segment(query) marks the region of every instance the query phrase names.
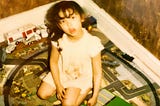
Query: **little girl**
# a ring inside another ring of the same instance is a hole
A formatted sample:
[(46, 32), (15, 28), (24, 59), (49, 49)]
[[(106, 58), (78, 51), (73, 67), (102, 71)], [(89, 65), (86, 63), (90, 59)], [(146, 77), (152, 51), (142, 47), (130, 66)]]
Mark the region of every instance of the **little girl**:
[(37, 93), (40, 98), (45, 99), (55, 94), (57, 95), (57, 97), (61, 102), (63, 106), (79, 106), (83, 101), (90, 91), (92, 90), (92, 97), (88, 100), (87, 105), (90, 106), (95, 106), (100, 87), (102, 73), (101, 62), (101, 50), (104, 48), (99, 38), (96, 37), (89, 34), (82, 26), (84, 19), (84, 12), (80, 6), (76, 2), (72, 1), (61, 1), (52, 6), (47, 12), (46, 16), (47, 24), (49, 29), (49, 33), (53, 33), (51, 43), (50, 64), (50, 68), (51, 72), (44, 78), (39, 88)]

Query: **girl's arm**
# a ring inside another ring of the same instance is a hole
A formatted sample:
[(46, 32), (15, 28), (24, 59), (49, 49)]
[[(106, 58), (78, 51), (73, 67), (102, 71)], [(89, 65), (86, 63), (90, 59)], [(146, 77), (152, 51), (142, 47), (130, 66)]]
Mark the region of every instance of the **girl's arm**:
[(60, 79), (59, 71), (58, 64), (59, 57), (60, 55), (58, 49), (54, 46), (52, 45), (51, 53), (50, 58), (50, 67), (53, 79), (56, 86), (57, 94), (57, 96), (61, 101), (64, 96), (65, 92), (65, 90), (61, 84)]
[(101, 53), (99, 53), (99, 54), (92, 58), (92, 62), (93, 72), (93, 94), (92, 98), (88, 101), (88, 105), (90, 106), (94, 106), (97, 100), (98, 95), (100, 88), (102, 76), (102, 72), (101, 57)]

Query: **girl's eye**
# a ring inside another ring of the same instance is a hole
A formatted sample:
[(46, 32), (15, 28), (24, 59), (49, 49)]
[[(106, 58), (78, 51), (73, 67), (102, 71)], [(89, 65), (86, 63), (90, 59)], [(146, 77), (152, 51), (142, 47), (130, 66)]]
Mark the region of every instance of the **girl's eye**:
[(65, 23), (65, 20), (60, 20), (60, 23)]
[(71, 19), (75, 19), (75, 16), (71, 16)]

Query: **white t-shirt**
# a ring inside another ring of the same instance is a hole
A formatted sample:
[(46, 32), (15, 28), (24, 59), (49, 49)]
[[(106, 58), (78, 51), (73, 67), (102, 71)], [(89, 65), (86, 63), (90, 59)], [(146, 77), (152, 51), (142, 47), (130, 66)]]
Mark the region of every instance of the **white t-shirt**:
[[(66, 88), (69, 87), (74, 87), (81, 88), (82, 92), (87, 89), (90, 88), (92, 88), (92, 65), (91, 58), (95, 56), (104, 48), (99, 38), (91, 35), (84, 29), (84, 34), (81, 39), (75, 42), (72, 42), (69, 40), (67, 35), (65, 33), (58, 41), (58, 45), (57, 42), (52, 41), (52, 45), (53, 45), (58, 48), (60, 48), (63, 50), (59, 53), (61, 54), (59, 61), (59, 65), (60, 77), (62, 85)], [(48, 77), (52, 75), (47, 75), (45, 79), (43, 80), (49, 83), (55, 87), (54, 82), (48, 81), (49, 79), (52, 80), (53, 80), (53, 78), (51, 79)]]

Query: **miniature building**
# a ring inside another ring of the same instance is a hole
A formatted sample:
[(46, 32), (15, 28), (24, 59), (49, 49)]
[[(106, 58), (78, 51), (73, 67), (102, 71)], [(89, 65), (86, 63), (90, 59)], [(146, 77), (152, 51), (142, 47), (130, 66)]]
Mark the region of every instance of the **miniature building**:
[(9, 53), (11, 53), (16, 47), (16, 46), (19, 42), (23, 42), (26, 45), (28, 45), (34, 41), (37, 41), (41, 39), (42, 38), (48, 37), (48, 35), (45, 25), (42, 25), (38, 27), (38, 26), (32, 24), (29, 24), (25, 25), (19, 28), (6, 33), (4, 35), (8, 43), (8, 47), (6, 48), (6, 52)]

